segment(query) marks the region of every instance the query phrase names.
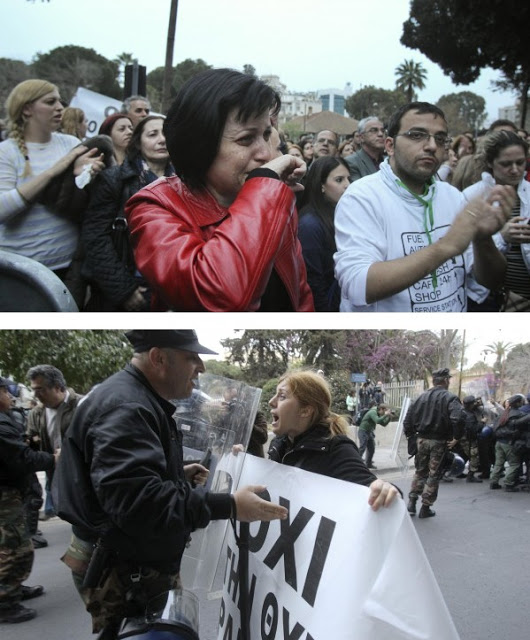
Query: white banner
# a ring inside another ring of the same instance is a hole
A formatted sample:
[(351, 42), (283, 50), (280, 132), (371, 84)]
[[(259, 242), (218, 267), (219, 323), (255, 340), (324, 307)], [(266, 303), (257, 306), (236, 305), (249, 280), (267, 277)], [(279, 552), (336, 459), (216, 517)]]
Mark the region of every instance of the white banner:
[(120, 111), (122, 102), (112, 98), (81, 87), (79, 87), (70, 102), (69, 106), (79, 108), (83, 110), (88, 121), (87, 137), (91, 137), (97, 134), (102, 123), (108, 116)]
[[(249, 589), (251, 639), (328, 640), (458, 640), (458, 635), (420, 542), (402, 500), (398, 500), (391, 508), (373, 512), (367, 504), (368, 488), (314, 474), (247, 455), (239, 484), (266, 484), (271, 501), (285, 505), (289, 510), (288, 520), (268, 523), (254, 523), (250, 525)], [(238, 548), (232, 532), (228, 538), (218, 640), (237, 640), (240, 629), (238, 563)]]

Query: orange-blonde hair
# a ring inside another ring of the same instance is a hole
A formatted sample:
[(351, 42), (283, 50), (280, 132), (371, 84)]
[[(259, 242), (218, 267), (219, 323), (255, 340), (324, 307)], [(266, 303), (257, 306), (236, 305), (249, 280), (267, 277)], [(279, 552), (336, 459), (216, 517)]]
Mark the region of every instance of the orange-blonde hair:
[(346, 420), (337, 414), (331, 411), (331, 407), (332, 397), (330, 388), (328, 383), (323, 376), (313, 371), (288, 371), (280, 378), (280, 382), (286, 382), (290, 391), (303, 407), (310, 407), (313, 411), (311, 426), (317, 425), (327, 426), (330, 432), (330, 437), (341, 434), (347, 434), (347, 424)]

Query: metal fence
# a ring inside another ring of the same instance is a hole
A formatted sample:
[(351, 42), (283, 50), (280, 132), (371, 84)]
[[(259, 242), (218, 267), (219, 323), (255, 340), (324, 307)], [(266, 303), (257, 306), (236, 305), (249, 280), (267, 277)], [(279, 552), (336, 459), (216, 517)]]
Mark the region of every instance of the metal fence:
[(409, 397), (413, 400), (424, 391), (424, 384), (423, 380), (414, 380), (408, 381), (386, 383), (383, 386), (385, 393), (386, 391), (385, 402), (386, 404), (393, 407), (401, 407), (405, 397)]

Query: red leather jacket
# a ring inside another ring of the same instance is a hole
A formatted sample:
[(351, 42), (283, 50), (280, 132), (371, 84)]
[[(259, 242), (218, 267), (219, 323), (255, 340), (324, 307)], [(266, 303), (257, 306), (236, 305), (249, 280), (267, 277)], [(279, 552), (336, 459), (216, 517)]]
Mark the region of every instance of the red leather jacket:
[(247, 181), (230, 207), (224, 208), (206, 191), (192, 193), (177, 176), (161, 179), (142, 189), (129, 200), (125, 208), (137, 267), (154, 290), (153, 310), (211, 311), (256, 311), (274, 268), (286, 289), (294, 311), (314, 311), (312, 295), (306, 279), (306, 271), (297, 234), (297, 217), (294, 194), (285, 184), (273, 178), (255, 177)]

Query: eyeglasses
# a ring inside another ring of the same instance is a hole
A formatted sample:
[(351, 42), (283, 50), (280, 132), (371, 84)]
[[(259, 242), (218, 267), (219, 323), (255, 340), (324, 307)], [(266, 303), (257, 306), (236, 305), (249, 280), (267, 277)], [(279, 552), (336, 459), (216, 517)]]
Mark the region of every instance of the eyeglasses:
[(387, 129), (383, 128), (371, 127), (371, 128), (363, 132), (365, 134), (369, 133), (370, 134), (376, 134), (381, 133), (384, 135)]
[(448, 148), (453, 139), (446, 134), (441, 132), (440, 133), (432, 134), (426, 131), (418, 130), (410, 130), (403, 133), (395, 135), (395, 137), (405, 136), (406, 137), (413, 142), (422, 143), (428, 141), (432, 136), (437, 146), (442, 147)]

